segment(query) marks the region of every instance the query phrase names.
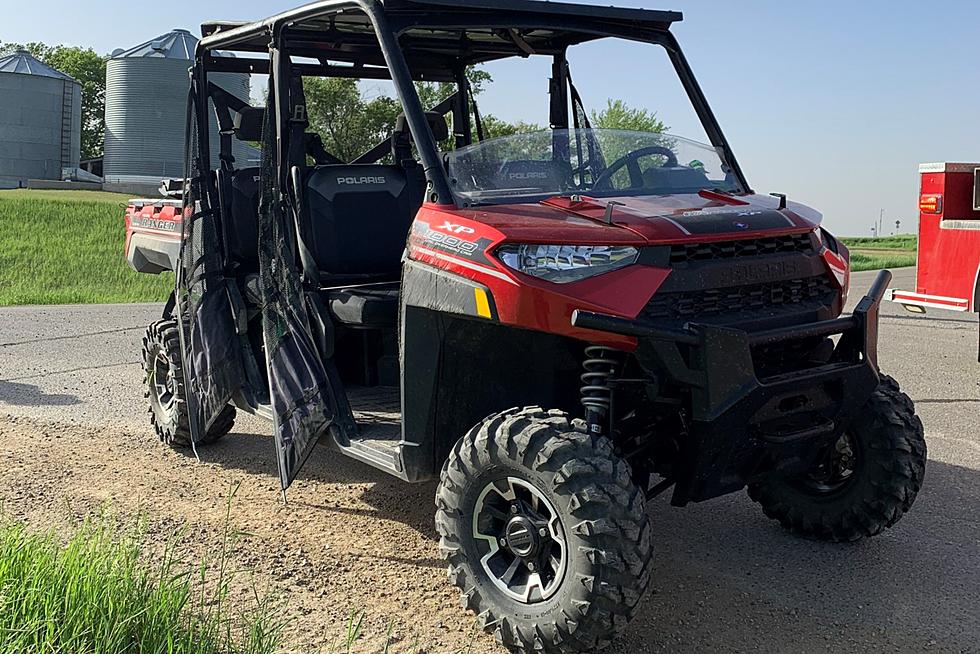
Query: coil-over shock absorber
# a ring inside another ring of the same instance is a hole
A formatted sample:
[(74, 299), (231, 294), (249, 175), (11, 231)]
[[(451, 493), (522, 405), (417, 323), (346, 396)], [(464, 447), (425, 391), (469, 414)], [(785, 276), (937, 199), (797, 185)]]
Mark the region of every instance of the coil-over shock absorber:
[(589, 432), (598, 435), (605, 434), (612, 403), (612, 389), (609, 382), (616, 372), (619, 362), (617, 357), (618, 351), (613, 348), (602, 346), (592, 345), (585, 348), (585, 359), (583, 363), (584, 372), (579, 376), (582, 382), (581, 393), (581, 402), (585, 409), (585, 416)]

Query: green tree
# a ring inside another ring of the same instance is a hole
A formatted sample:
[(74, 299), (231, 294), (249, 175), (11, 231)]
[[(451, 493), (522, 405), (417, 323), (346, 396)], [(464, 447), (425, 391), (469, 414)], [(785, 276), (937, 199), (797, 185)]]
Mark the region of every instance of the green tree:
[(106, 58), (99, 55), (92, 49), (73, 46), (58, 45), (52, 47), (36, 41), (25, 45), (13, 43), (0, 43), (0, 54), (5, 54), (18, 49), (25, 49), (45, 64), (70, 76), (81, 84), (81, 158), (86, 159), (101, 156), (103, 149), (105, 126), (104, 116), (105, 110)]
[(367, 101), (363, 96), (356, 80), (343, 78), (304, 78), (304, 88), (311, 130), (319, 134), (327, 151), (345, 161), (351, 161), (391, 133), (400, 110), (397, 101), (387, 96), (381, 96)]
[(82, 115), (81, 134), (81, 158), (86, 159), (101, 156), (103, 151), (105, 127), (106, 59), (89, 48), (57, 46), (50, 49), (44, 59), (45, 63), (77, 80), (81, 86), (81, 111)]
[(664, 132), (668, 130), (665, 124), (657, 118), (656, 113), (643, 109), (630, 107), (624, 101), (608, 99), (606, 108), (599, 111), (593, 111), (591, 115), (593, 126), (598, 129), (609, 129), (656, 133)]
[(491, 114), (482, 116), (482, 120), (486, 138), (488, 139), (536, 132), (542, 129), (539, 125), (522, 121), (511, 123), (502, 120)]
[[(358, 80), (338, 78), (304, 78), (304, 89), (311, 130), (319, 134), (327, 151), (345, 161), (351, 161), (391, 135), (401, 110), (401, 104), (391, 96), (383, 95), (367, 99)], [(417, 82), (415, 86), (422, 105), (426, 109), (434, 107), (456, 92), (456, 85), (449, 83)], [(539, 126), (522, 122), (511, 124), (487, 114), (482, 118), (487, 138), (491, 138), (541, 130)], [(481, 69), (472, 66), (467, 73), (474, 95), (479, 96), (492, 82), (492, 75)], [(445, 149), (453, 148), (453, 141), (451, 137), (440, 145)]]

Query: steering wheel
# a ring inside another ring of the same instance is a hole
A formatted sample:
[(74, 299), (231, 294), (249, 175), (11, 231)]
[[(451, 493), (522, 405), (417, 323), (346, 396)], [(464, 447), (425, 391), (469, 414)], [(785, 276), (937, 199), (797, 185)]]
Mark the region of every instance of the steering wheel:
[(595, 181), (593, 187), (597, 189), (611, 187), (612, 178), (622, 167), (627, 167), (630, 177), (631, 185), (636, 188), (643, 185), (642, 173), (638, 160), (643, 157), (650, 155), (663, 155), (666, 159), (663, 167), (678, 165), (677, 155), (669, 148), (662, 146), (648, 146), (638, 150), (628, 153), (608, 166)]

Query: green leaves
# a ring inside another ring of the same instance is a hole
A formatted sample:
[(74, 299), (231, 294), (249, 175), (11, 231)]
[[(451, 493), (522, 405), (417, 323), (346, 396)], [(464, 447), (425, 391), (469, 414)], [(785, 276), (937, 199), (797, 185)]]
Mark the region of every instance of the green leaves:
[(311, 130), (319, 134), (327, 151), (345, 161), (353, 160), (391, 132), (398, 114), (395, 100), (382, 96), (369, 101), (363, 97), (356, 80), (340, 78), (304, 78), (304, 88)]
[(667, 126), (657, 118), (656, 113), (643, 109), (629, 107), (624, 101), (608, 99), (606, 108), (600, 111), (593, 111), (591, 115), (593, 127), (600, 129), (610, 129), (640, 132), (657, 133), (668, 131)]
[[(371, 98), (359, 80), (335, 78), (304, 78), (304, 88), (311, 130), (319, 134), (327, 151), (345, 161), (351, 161), (391, 135), (398, 117), (403, 112), (400, 103), (393, 97), (380, 93)], [(541, 126), (523, 122), (509, 123), (491, 115), (484, 115), (483, 122), (487, 138), (539, 131)], [(426, 109), (436, 106), (456, 91), (455, 85), (450, 83), (416, 82), (415, 86), (422, 105)], [(472, 66), (467, 73), (474, 95), (482, 94), (493, 81), (489, 72)], [(451, 138), (441, 146), (447, 150), (452, 149), (453, 145)]]
[(82, 114), (81, 135), (81, 158), (86, 159), (101, 156), (103, 147), (105, 126), (104, 120), (106, 80), (106, 59), (91, 49), (64, 46), (60, 45), (49, 49), (43, 60), (48, 65), (76, 79), (81, 84), (81, 110)]

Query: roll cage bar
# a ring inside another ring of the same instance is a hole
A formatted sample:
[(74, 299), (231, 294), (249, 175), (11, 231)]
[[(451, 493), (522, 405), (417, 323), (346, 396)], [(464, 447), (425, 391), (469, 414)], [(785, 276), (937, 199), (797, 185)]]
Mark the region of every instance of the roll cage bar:
[[(288, 98), (291, 75), (392, 80), (429, 183), (425, 200), (438, 204), (454, 204), (449, 181), (413, 81), (454, 82), (461, 88), (463, 108), (469, 95), (465, 82), (466, 67), (509, 57), (552, 56), (555, 62), (551, 86), (551, 129), (568, 129), (570, 121), (566, 52), (570, 46), (612, 36), (664, 47), (710, 141), (746, 192), (751, 189), (670, 27), (683, 18), (679, 12), (601, 7), (531, 0), (355, 0), (322, 0), (252, 23), (213, 22), (202, 25), (202, 38), (197, 47), (194, 78), (206, 81), (207, 71), (270, 74), (276, 105), (277, 161), (286, 162), (289, 103), (277, 99)], [(268, 59), (218, 56), (219, 49), (268, 54)], [(280, 166), (280, 189), (288, 188), (289, 172)], [(208, 150), (206, 133), (202, 131), (202, 154)], [(309, 58), (318, 63), (294, 62), (292, 57)]]

